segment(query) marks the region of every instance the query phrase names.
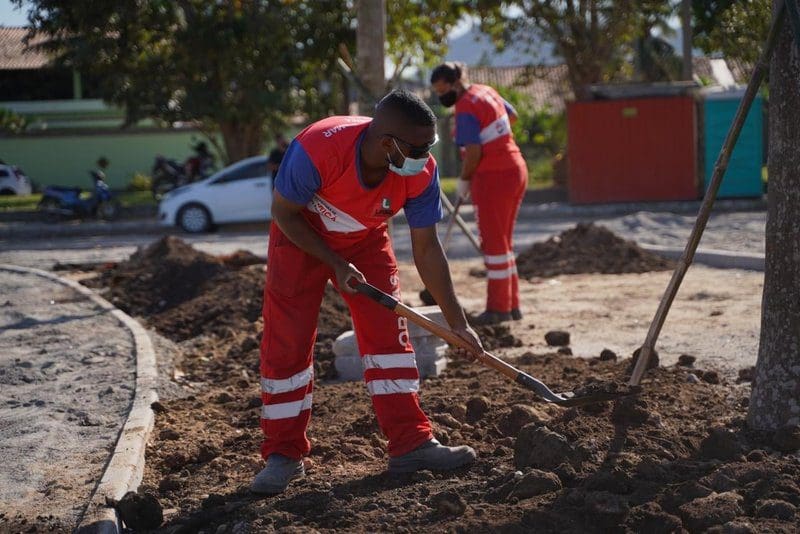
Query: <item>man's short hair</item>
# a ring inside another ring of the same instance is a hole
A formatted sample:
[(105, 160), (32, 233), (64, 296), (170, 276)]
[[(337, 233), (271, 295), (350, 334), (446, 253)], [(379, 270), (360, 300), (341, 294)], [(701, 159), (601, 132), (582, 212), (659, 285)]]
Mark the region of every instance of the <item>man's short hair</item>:
[(382, 98), (376, 106), (376, 114), (381, 114), (387, 112), (400, 118), (415, 126), (436, 126), (436, 116), (430, 108), (420, 97), (413, 93), (402, 89), (395, 89)]
[(430, 79), (431, 84), (441, 81), (452, 84), (458, 80), (462, 80), (466, 78), (466, 66), (460, 62), (446, 62), (439, 65), (432, 71)]

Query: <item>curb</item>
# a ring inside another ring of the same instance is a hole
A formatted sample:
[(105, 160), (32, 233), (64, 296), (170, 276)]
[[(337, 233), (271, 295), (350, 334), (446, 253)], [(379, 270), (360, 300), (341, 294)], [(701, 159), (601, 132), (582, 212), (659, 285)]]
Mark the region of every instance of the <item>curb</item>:
[[(765, 268), (765, 255), (763, 254), (740, 252), (734, 252), (711, 249), (703, 249), (701, 248), (696, 251), (693, 262), (706, 265), (711, 267), (727, 269), (740, 269), (764, 272)], [(684, 252), (684, 248), (670, 247), (655, 245), (642, 244), (638, 245), (645, 250), (670, 259), (676, 260), (680, 259)]]
[(119, 500), (129, 491), (135, 491), (141, 482), (144, 468), (144, 459), (146, 444), (154, 425), (154, 415), (150, 405), (157, 400), (157, 373), (156, 358), (149, 335), (138, 322), (89, 289), (75, 282), (42, 270), (0, 263), (0, 269), (9, 271), (36, 275), (67, 286), (82, 294), (102, 308), (112, 313), (132, 334), (136, 353), (136, 375), (134, 396), (131, 409), (118, 437), (116, 445), (105, 468), (104, 472), (78, 525), (76, 532), (85, 533), (118, 534), (122, 529), (116, 511), (106, 503), (108, 499)]
[(42, 223), (0, 223), (0, 239), (16, 239), (89, 236), (108, 235), (149, 234), (165, 234), (176, 230), (176, 228), (159, 224), (159, 222), (149, 219), (114, 222), (68, 222), (48, 224)]

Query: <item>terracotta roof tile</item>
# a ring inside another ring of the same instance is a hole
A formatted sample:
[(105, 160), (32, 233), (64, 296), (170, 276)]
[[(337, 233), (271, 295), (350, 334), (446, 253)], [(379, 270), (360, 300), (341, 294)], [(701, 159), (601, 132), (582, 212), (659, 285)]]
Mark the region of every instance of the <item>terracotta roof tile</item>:
[(19, 70), (38, 69), (45, 66), (51, 61), (51, 57), (46, 53), (32, 49), (24, 43), (28, 30), (27, 28), (15, 27), (6, 27), (0, 26), (0, 70)]
[(563, 111), (565, 107), (565, 99), (573, 98), (567, 77), (567, 69), (565, 65), (557, 65), (555, 66), (514, 67), (472, 67), (467, 71), (470, 81), (497, 87), (510, 87), (531, 98), (535, 109), (542, 109), (548, 107), (553, 111)]

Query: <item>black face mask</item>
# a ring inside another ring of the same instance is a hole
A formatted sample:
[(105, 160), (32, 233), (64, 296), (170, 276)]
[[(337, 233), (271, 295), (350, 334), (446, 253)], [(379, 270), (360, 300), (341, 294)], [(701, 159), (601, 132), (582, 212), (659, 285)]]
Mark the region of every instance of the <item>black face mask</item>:
[(456, 102), (457, 98), (457, 94), (455, 89), (451, 89), (451, 90), (439, 96), (438, 98), (441, 104), (446, 107), (452, 107)]

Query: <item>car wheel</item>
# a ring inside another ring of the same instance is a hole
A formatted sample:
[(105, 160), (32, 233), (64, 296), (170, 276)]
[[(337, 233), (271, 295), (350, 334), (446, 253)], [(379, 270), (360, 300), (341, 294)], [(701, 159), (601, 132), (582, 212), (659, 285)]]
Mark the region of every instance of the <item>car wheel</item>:
[(199, 204), (188, 204), (180, 209), (177, 216), (177, 224), (185, 231), (191, 233), (200, 233), (209, 231), (212, 225), (212, 221), (209, 211), (203, 206)]
[(9, 196), (14, 195), (17, 193), (13, 189), (5, 188), (1, 189), (0, 190), (0, 196)]

